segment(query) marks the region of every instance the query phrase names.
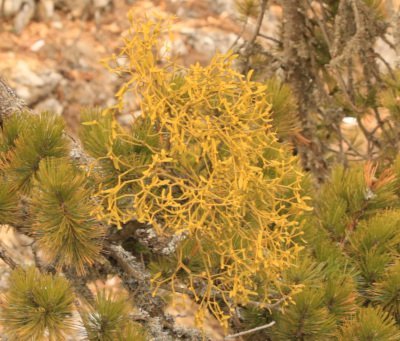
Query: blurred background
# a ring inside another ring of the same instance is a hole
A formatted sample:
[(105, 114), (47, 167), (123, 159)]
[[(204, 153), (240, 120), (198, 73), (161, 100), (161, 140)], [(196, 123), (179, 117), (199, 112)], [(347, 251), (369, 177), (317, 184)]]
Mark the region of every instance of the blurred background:
[[(0, 74), (32, 108), (39, 111), (48, 110), (64, 116), (70, 130), (74, 133), (79, 120), (79, 113), (82, 108), (97, 106), (111, 106), (114, 102), (114, 94), (120, 82), (116, 76), (108, 72), (101, 63), (102, 59), (116, 52), (122, 37), (129, 26), (127, 12), (132, 9), (139, 15), (154, 12), (164, 16), (172, 15), (178, 17), (173, 27), (174, 40), (171, 44), (171, 53), (186, 65), (196, 62), (206, 64), (216, 51), (226, 52), (238, 40), (249, 36), (254, 29), (255, 19), (250, 18), (243, 29), (243, 21), (237, 11), (234, 0), (156, 0), (152, 1), (106, 0), (0, 0), (1, 21), (0, 30)], [(263, 25), (262, 32), (273, 36), (280, 16), (280, 7), (272, 5), (268, 10)], [(134, 100), (128, 99), (127, 112), (121, 114), (121, 121), (130, 121), (133, 113), (138, 110)]]

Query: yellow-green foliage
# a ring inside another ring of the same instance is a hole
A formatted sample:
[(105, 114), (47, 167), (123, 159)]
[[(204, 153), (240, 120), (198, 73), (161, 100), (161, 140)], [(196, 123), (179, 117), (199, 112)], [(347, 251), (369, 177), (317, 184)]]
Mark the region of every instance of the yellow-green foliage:
[(102, 291), (97, 294), (94, 304), (89, 311), (82, 314), (83, 320), (87, 335), (87, 339), (91, 341), (112, 341), (116, 340), (123, 341), (146, 341), (146, 333), (143, 327), (139, 324), (131, 322), (128, 314), (131, 309), (127, 301), (127, 298), (123, 295), (117, 299), (113, 294)]
[(275, 325), (264, 332), (264, 336), (274, 340), (399, 340), (399, 331), (394, 320), (399, 318), (399, 268), (397, 264), (400, 250), (399, 227), (400, 212), (398, 208), (398, 180), (394, 177), (398, 172), (398, 168), (382, 170), (368, 162), (363, 166), (358, 165), (350, 168), (335, 167), (329, 180), (316, 192), (314, 200), (317, 213), (305, 216), (304, 233), (302, 237), (305, 242), (304, 247), (295, 266), (286, 270), (283, 275), (284, 282), (290, 283), (303, 284), (305, 289), (293, 296), (294, 304), (272, 313), (253, 310), (244, 314), (245, 322), (255, 326), (264, 324), (272, 320), (276, 321)]
[(386, 208), (390, 208), (398, 206), (398, 200), (396, 195), (397, 183), (395, 176), (391, 171), (382, 172), (378, 179), (375, 174), (378, 169), (369, 163), (364, 166), (357, 165), (349, 169), (339, 166), (334, 167), (331, 177), (318, 193), (316, 200), (317, 212), (324, 228), (331, 232), (333, 237), (338, 239), (343, 238), (348, 232), (353, 230), (361, 218), (364, 218), (376, 213), (381, 209)]
[[(207, 306), (222, 322), (230, 317), (229, 308), (255, 300), (267, 304), (279, 299), (286, 284), (281, 282), (281, 272), (293, 263), (299, 248), (291, 239), (301, 232), (296, 218), (309, 209), (300, 193), (302, 176), (297, 160), (286, 147), (279, 144), (271, 125), (270, 105), (267, 100), (267, 86), (251, 80), (251, 73), (244, 77), (232, 69), (233, 55), (217, 55), (206, 68), (197, 64), (186, 68), (162, 57), (161, 50), (162, 35), (168, 31), (166, 23), (161, 20), (138, 22), (131, 17), (132, 28), (119, 55), (108, 61), (109, 69), (127, 79), (117, 94), (118, 101), (117, 110), (124, 107), (123, 97), (128, 91), (141, 99), (141, 117), (135, 121), (129, 131), (124, 131), (112, 116), (112, 111), (90, 114), (80, 136), (90, 136), (90, 141), (83, 142), (87, 152), (98, 160), (94, 167), (101, 176), (97, 177), (99, 189), (98, 196), (104, 206), (98, 217), (120, 226), (132, 219), (152, 224), (158, 234), (170, 236), (181, 234), (186, 241), (177, 249), (175, 268), (169, 277), (162, 277), (162, 271), (156, 274), (153, 281), (156, 287), (168, 284), (175, 290), (178, 274), (184, 274), (185, 281), (202, 308)], [(190, 243), (201, 264), (194, 269), (185, 265), (185, 243)], [(206, 284), (201, 295), (195, 285), (199, 281)], [(116, 58), (124, 58), (128, 62), (122, 66), (116, 66)]]
[(383, 107), (387, 108), (389, 110), (391, 119), (398, 125), (400, 122), (400, 100), (399, 102), (400, 94), (400, 70), (396, 70), (394, 78), (388, 77), (386, 79), (387, 85), (387, 89), (383, 90), (379, 95), (380, 101)]
[(324, 304), (323, 295), (323, 291), (310, 287), (306, 287), (301, 294), (295, 296), (295, 304), (277, 319), (277, 324), (272, 333), (272, 340), (280, 340), (284, 341), (289, 340), (294, 340), (293, 336), (296, 335), (296, 339), (301, 340), (329, 340), (333, 339), (336, 327), (334, 318), (330, 315), (328, 310)]
[[(337, 330), (338, 323), (342, 323), (355, 314), (357, 310), (356, 297), (357, 297), (355, 282), (350, 274), (340, 268), (340, 264), (334, 267), (327, 262), (316, 262), (305, 251), (300, 255), (299, 260), (294, 266), (286, 271), (284, 277), (287, 282), (291, 283), (304, 284), (304, 289), (293, 296), (294, 304), (285, 307), (283, 311), (278, 311), (273, 313), (271, 318), (277, 322), (275, 326), (271, 328), (268, 334), (272, 340), (293, 340), (297, 339), (312, 340), (328, 340), (332, 339)], [(255, 318), (247, 315), (247, 318), (250, 322)]]
[(1, 316), (2, 326), (12, 340), (19, 340), (23, 341), (36, 340), (46, 340), (57, 341), (64, 340), (66, 335), (73, 329), (72, 317), (74, 296), (67, 280), (61, 277), (39, 273), (36, 268), (31, 267), (26, 269), (18, 268), (11, 273), (10, 280), (10, 288), (2, 300), (0, 318)]
[(235, 6), (236, 10), (243, 18), (247, 20), (249, 16), (250, 17), (257, 17), (260, 11), (260, 0), (235, 0)]
[(5, 117), (4, 121), (0, 136), (0, 150), (2, 154), (2, 159), (4, 159), (6, 152), (13, 149), (18, 136), (25, 130), (28, 124), (28, 119), (27, 121), (28, 114), (23, 113)]
[(3, 224), (12, 224), (16, 222), (19, 211), (18, 201), (18, 197), (16, 193), (11, 184), (0, 178), (2, 182), (0, 182), (0, 222)]
[(22, 193), (26, 194), (31, 190), (33, 177), (38, 169), (40, 161), (48, 157), (65, 157), (68, 153), (68, 144), (66, 136), (64, 134), (64, 124), (61, 118), (49, 113), (43, 113), (36, 115), (23, 113), (5, 120), (4, 124), (6, 128), (0, 135), (1, 150), (0, 158), (2, 161), (1, 168), (16, 190), (20, 190)]
[(342, 332), (339, 338), (340, 341), (356, 340), (363, 341), (375, 340), (390, 341), (396, 341), (400, 339), (400, 333), (395, 321), (387, 312), (385, 312), (380, 308), (375, 308), (370, 307), (366, 308), (361, 308), (355, 319), (351, 320), (343, 327)]
[(102, 238), (104, 231), (91, 215), (94, 208), (90, 198), (90, 191), (87, 187), (84, 175), (76, 169), (68, 160), (51, 158), (41, 161), (36, 177), (35, 185), (32, 192), (32, 198), (30, 202), (32, 225), (32, 233), (38, 244), (45, 252), (46, 256), (55, 264), (64, 265), (75, 268), (79, 274), (85, 273), (85, 266), (92, 265), (99, 254), (102, 246)]
[(375, 216), (368, 220), (360, 222), (356, 230), (349, 239), (350, 243), (349, 252), (360, 267), (362, 278), (366, 285), (373, 283), (381, 278), (385, 271), (385, 268), (398, 256), (398, 252), (400, 245), (400, 236), (398, 232), (398, 227), (400, 223), (400, 210), (394, 210), (385, 212)]
[(382, 307), (396, 318), (398, 323), (400, 320), (400, 266), (398, 262), (395, 264), (388, 268), (382, 279), (374, 284), (373, 288), (371, 293), (373, 302), (382, 305)]
[(271, 116), (273, 120), (272, 124), (276, 130), (278, 137), (287, 138), (300, 131), (300, 119), (297, 113), (297, 105), (289, 85), (282, 83), (279, 79), (273, 78), (266, 81), (267, 90), (266, 92), (267, 100), (271, 105)]
[[(91, 214), (94, 209), (90, 191), (87, 186), (84, 174), (76, 169), (68, 159), (69, 143), (64, 131), (64, 124), (61, 118), (49, 113), (43, 113), (35, 115), (28, 113), (21, 113), (6, 118), (3, 123), (3, 127), (0, 133), (0, 174), (1, 178), (0, 193), (0, 215), (1, 223), (18, 224), (24, 220), (24, 231), (32, 236), (53, 265), (73, 267), (81, 275), (84, 271), (84, 267), (92, 264), (99, 254), (101, 249), (101, 239), (104, 232)], [(29, 206), (29, 219), (18, 213), (22, 206), (19, 202), (22, 197)]]

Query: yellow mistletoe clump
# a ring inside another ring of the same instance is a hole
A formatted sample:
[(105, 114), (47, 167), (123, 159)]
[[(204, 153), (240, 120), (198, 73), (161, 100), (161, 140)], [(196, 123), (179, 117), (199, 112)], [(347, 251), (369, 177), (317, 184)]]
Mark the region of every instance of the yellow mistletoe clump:
[(159, 235), (167, 236), (180, 235), (182, 240), (174, 255), (154, 262), (155, 273), (153, 280), (155, 288), (171, 286), (173, 292), (184, 283), (203, 309), (207, 308), (225, 325), (234, 306), (257, 302), (262, 306), (281, 300), (297, 288), (284, 283), (282, 272), (293, 264), (299, 249), (293, 239), (302, 233), (298, 222), (304, 211), (309, 209), (301, 192), (302, 175), (296, 158), (292, 156), (288, 147), (280, 144), (271, 125), (271, 115), (265, 85), (251, 80), (251, 72), (245, 77), (233, 69), (234, 55), (218, 55), (205, 67), (198, 64), (186, 68), (163, 56), (166, 49), (161, 40), (168, 31), (168, 23), (160, 19), (140, 21), (131, 17), (132, 27), (119, 54), (107, 62), (109, 69), (126, 80), (117, 94), (119, 110), (124, 108), (125, 93), (132, 92), (141, 102), (141, 114), (128, 130), (121, 127), (113, 116), (113, 110), (86, 114), (83, 128), (84, 148), (97, 160), (96, 167), (101, 170), (97, 176), (101, 206), (100, 217), (120, 227), (132, 219), (151, 224)]

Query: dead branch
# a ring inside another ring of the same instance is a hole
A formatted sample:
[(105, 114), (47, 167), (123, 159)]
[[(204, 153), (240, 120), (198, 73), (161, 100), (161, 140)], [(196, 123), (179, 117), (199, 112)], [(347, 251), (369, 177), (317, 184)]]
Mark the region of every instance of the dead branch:
[(275, 325), (275, 323), (277, 322), (273, 321), (269, 323), (252, 329), (235, 334), (229, 335), (225, 337), (225, 340), (233, 339), (241, 336), (257, 332), (258, 331), (266, 329), (271, 327)]
[(18, 264), (17, 264), (9, 253), (7, 249), (0, 240), (0, 257), (11, 269), (15, 269), (16, 268)]

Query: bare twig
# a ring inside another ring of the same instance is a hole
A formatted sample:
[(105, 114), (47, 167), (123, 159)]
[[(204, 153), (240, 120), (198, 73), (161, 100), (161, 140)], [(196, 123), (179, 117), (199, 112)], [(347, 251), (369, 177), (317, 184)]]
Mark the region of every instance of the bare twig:
[(130, 253), (125, 250), (122, 246), (118, 245), (110, 244), (106, 244), (104, 248), (106, 252), (108, 252), (111, 257), (122, 267), (125, 272), (136, 280), (142, 282), (150, 280), (150, 274), (146, 270), (141, 262), (140, 262)]
[(260, 6), (260, 11), (259, 15), (257, 19), (256, 26), (254, 31), (253, 34), (249, 40), (249, 45), (255, 44), (254, 43), (256, 39), (259, 34), (263, 20), (266, 8), (267, 2), (267, 0), (262, 0)]
[(235, 334), (232, 334), (225, 337), (225, 340), (233, 339), (238, 337), (256, 332), (272, 327), (277, 322), (273, 321), (269, 323), (252, 329)]
[(77, 295), (87, 303), (92, 304), (94, 301), (94, 296), (92, 292), (87, 285), (87, 279), (83, 277), (78, 276), (71, 270), (67, 270), (65, 271), (64, 272), (65, 276), (71, 283)]
[(374, 52), (375, 56), (384, 64), (388, 71), (392, 79), (395, 80), (396, 78), (395, 74), (394, 73), (393, 69), (390, 65), (383, 57), (381, 54), (375, 51)]
[(385, 42), (392, 50), (397, 51), (398, 48), (396, 48), (396, 44), (392, 43), (385, 35), (381, 35), (381, 37), (380, 37), (384, 43)]
[(237, 35), (236, 39), (235, 40), (231, 45), (229, 49), (230, 50), (232, 50), (236, 45), (239, 41), (245, 31), (247, 27), (248, 22), (248, 18), (246, 18), (245, 22), (244, 22), (241, 30)]
[(277, 44), (281, 46), (283, 45), (283, 42), (273, 37), (266, 35), (262, 33), (258, 33), (258, 36), (276, 43)]
[(17, 266), (18, 265), (13, 259), (6, 248), (0, 240), (0, 257), (11, 269), (15, 269)]
[[(311, 0), (307, 0), (307, 4), (308, 6), (311, 10), (317, 23), (320, 28), (323, 35), (325, 41), (328, 47), (330, 54), (332, 54), (332, 44), (328, 34), (328, 32), (325, 24), (324, 21), (320, 20), (320, 19), (311, 3)], [(321, 8), (323, 8), (323, 5), (324, 4), (320, 3)]]

